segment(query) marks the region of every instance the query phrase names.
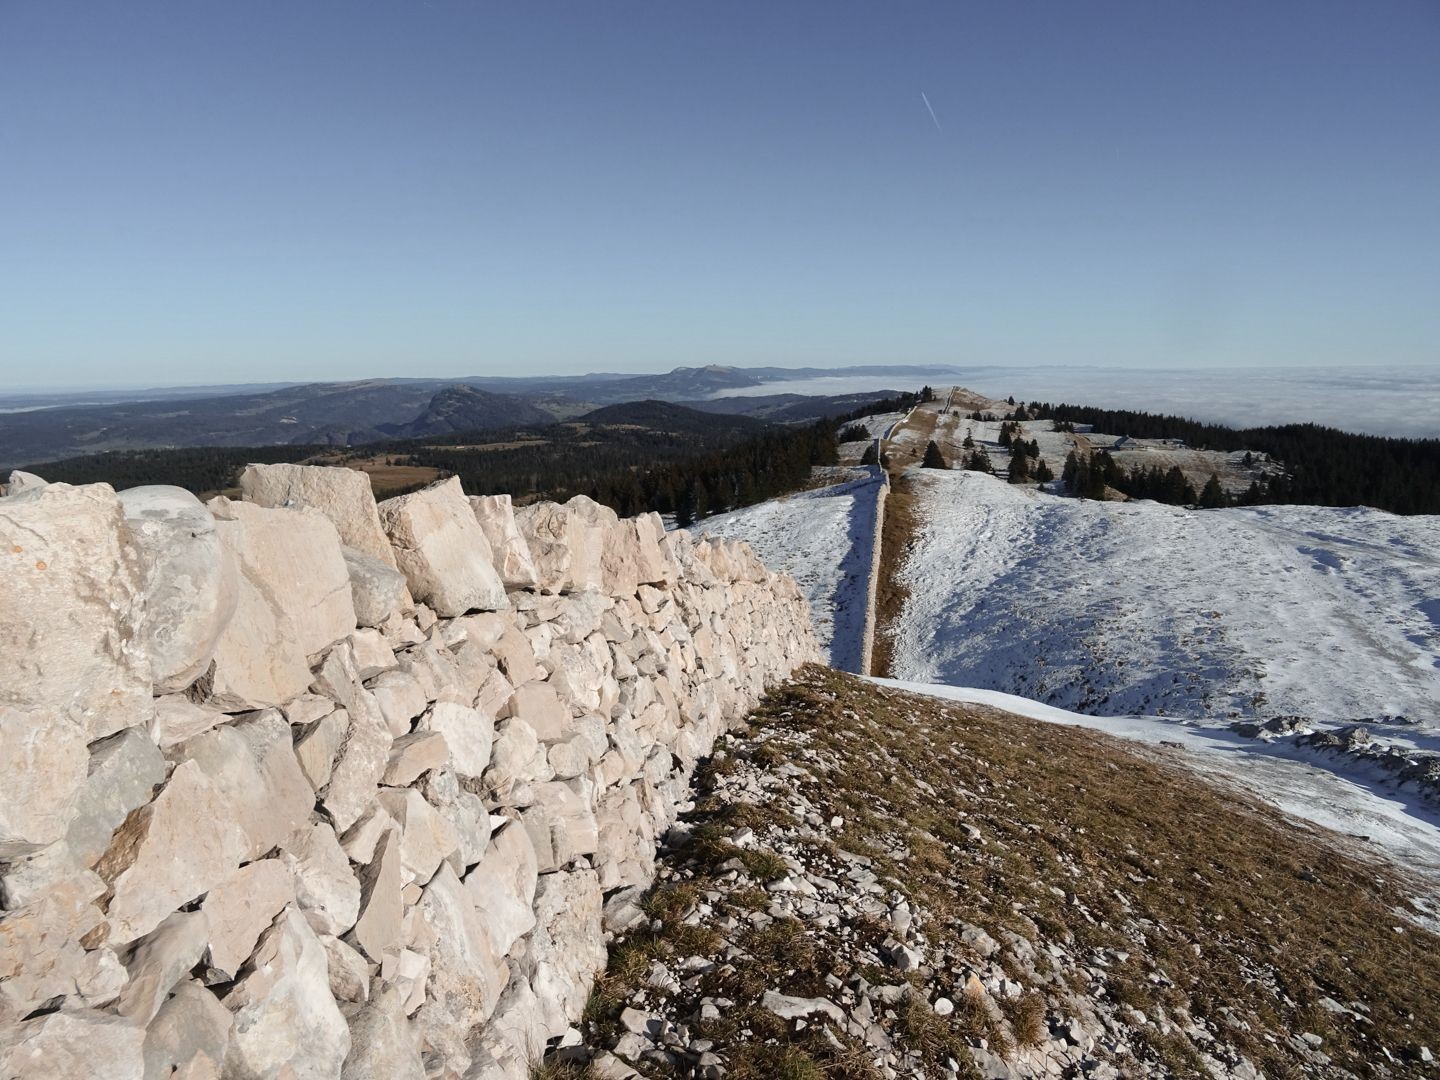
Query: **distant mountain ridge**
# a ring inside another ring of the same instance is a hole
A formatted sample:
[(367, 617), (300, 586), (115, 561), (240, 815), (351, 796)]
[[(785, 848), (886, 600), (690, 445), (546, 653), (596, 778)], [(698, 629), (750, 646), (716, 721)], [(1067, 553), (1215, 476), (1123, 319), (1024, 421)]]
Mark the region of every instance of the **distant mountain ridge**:
[(215, 390), (196, 396), (175, 388), (139, 391), (129, 401), (75, 394), (70, 405), (59, 395), (0, 395), (0, 430), (0, 468), (110, 450), (197, 446), (358, 445), (388, 440), (537, 424), (579, 416), (606, 405), (643, 400), (683, 402), (711, 411), (755, 415), (784, 422), (844, 411), (826, 406), (807, 411), (803, 394), (782, 403), (760, 395), (751, 402), (711, 406), (714, 395), (785, 380), (895, 374), (897, 390), (944, 374), (941, 368), (740, 368), (714, 365), (678, 368), (656, 375), (599, 374), (582, 376), (474, 377), (455, 379), (384, 379)]

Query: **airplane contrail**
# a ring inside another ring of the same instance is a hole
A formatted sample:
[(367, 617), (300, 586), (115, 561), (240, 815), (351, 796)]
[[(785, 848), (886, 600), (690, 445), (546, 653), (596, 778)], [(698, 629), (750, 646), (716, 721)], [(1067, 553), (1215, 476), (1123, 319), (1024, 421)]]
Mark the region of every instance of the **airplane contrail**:
[(933, 108), (930, 103), (926, 94), (922, 90), (921, 95), (922, 99), (938, 131), (944, 131)]

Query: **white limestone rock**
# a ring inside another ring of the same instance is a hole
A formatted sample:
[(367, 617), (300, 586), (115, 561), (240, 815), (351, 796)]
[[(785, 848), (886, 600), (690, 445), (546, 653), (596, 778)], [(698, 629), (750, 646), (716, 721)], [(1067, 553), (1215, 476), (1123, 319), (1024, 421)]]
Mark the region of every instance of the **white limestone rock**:
[(301, 914), (292, 907), (284, 912), (262, 939), (251, 968), (224, 1000), (236, 1020), (226, 1056), (224, 1074), (227, 1080), (268, 1080), (285, 1074), (299, 1080), (331, 1080), (339, 1074), (350, 1048), (350, 1029), (330, 993), (326, 951)]
[(395, 988), (380, 988), (351, 1020), (350, 1028), (352, 1041), (351, 1049), (341, 1073), (341, 1080), (425, 1080), (426, 1074), (421, 1057), (419, 1035), (407, 1017), (403, 1001)]
[(468, 500), (478, 523), (485, 534), (491, 550), (494, 568), (507, 590), (536, 588), (539, 578), (526, 541), (517, 524), (510, 494), (499, 494), (487, 496), (469, 496)]
[(431, 950), (427, 1010), (432, 1002), (436, 1005), (435, 1014), (452, 1017), (463, 1033), (489, 1017), (509, 977), (509, 969), (496, 947), (490, 928), (477, 910), (470, 895), (447, 864), (443, 864), (425, 888), (420, 904), (421, 915), (435, 938)]
[(295, 899), (310, 925), (321, 935), (339, 936), (354, 926), (359, 916), (361, 897), (361, 886), (332, 828), (327, 824), (316, 822), (302, 825), (281, 844), (280, 859), (292, 875)]
[(543, 1008), (543, 1021), (548, 1039), (559, 1036), (581, 1015), (596, 973), (605, 968), (606, 954), (601, 926), (602, 896), (594, 870), (584, 869), (541, 876), (534, 907), (537, 922), (520, 965)]
[(334, 524), (315, 511), (271, 509), (218, 497), (208, 503), (216, 519), (216, 528), (227, 549), (234, 555), (241, 574), (237, 609), (218, 642), (209, 688), (211, 701), (229, 712), (279, 705), (303, 693), (311, 683), (307, 658), (318, 655), (353, 632), (356, 622), (349, 577)]
[(395, 739), (392, 745), (389, 762), (381, 782), (390, 786), (408, 786), (428, 771), (444, 767), (449, 760), (450, 753), (445, 736), (439, 731), (417, 731)]
[(515, 943), (535, 926), (533, 906), (538, 879), (538, 865), (533, 844), (523, 825), (513, 822), (493, 833), (490, 846), (481, 860), (465, 877), (464, 885), (492, 937), (493, 946), (499, 955), (507, 955)]
[(155, 930), (140, 941), (127, 964), (129, 980), (117, 1003), (116, 1011), (142, 1026), (148, 1025), (160, 1010), (171, 990), (198, 964), (206, 949), (210, 929), (207, 915), (201, 912), (177, 912), (167, 917)]
[(368, 687), (379, 707), (392, 736), (398, 737), (409, 732), (414, 719), (424, 712), (428, 704), (426, 696), (417, 678), (409, 671), (394, 670), (385, 672), (368, 683)]
[(453, 477), (418, 492), (387, 500), (379, 504), (379, 513), (395, 555), (397, 566), (405, 575), (413, 595), (443, 616), (457, 616), (472, 610), (495, 610), (509, 607), (504, 587), (493, 566), (489, 544), (461, 490), (458, 478)]
[(213, 993), (198, 982), (188, 980), (180, 983), (146, 1028), (143, 1049), (146, 1080), (169, 1077), (174, 1069), (178, 1075), (196, 1075), (207, 1065), (215, 1069), (215, 1076), (224, 1061), (234, 1023), (230, 1013)]
[(534, 846), (541, 873), (561, 869), (579, 856), (597, 852), (599, 842), (598, 825), (589, 800), (575, 791), (571, 785), (588, 786), (585, 781), (555, 781), (535, 785), (533, 802), (520, 816)]
[(143, 1049), (145, 1029), (122, 1016), (90, 1010), (53, 1012), (25, 1021), (8, 1033), (0, 1046), (0, 1076), (12, 1080), (145, 1080)]
[(21, 470), (12, 470), (9, 476), (8, 483), (3, 494), (7, 497), (21, 494), (25, 492), (35, 491), (48, 486), (48, 482), (35, 474)]
[(441, 701), (432, 706), (418, 723), (416, 730), (441, 734), (448, 748), (450, 764), (459, 775), (478, 778), (483, 775), (490, 761), (494, 735), (494, 723), (489, 717), (472, 708), (450, 702)]
[(507, 706), (507, 717), (522, 719), (541, 741), (547, 743), (562, 741), (571, 735), (571, 712), (558, 696), (554, 687), (548, 682), (531, 681), (517, 686)]
[(402, 885), (401, 830), (391, 827), (381, 835), (375, 846), (373, 856), (360, 873), (360, 914), (353, 931), (355, 943), (373, 963), (381, 963), (387, 950), (397, 945), (401, 939), (403, 908), (401, 893)]
[(253, 951), (262, 932), (270, 926), (276, 915), (295, 900), (295, 888), (291, 872), (280, 859), (265, 859), (243, 866), (228, 880), (210, 891), (200, 909), (209, 922), (208, 966), (226, 981), (234, 978)]
[(257, 859), (282, 842), (311, 813), (315, 796), (292, 748), (291, 727), (278, 710), (264, 710), (186, 741), (173, 753), (200, 767), (224, 802), (226, 818), (240, 826), (249, 839), (246, 859)]
[(281, 463), (248, 465), (241, 473), (239, 484), (244, 500), (264, 507), (293, 509), (308, 508), (321, 513), (333, 523), (342, 542), (347, 547), (395, 568), (395, 560), (381, 523), (369, 476), (363, 472), (341, 467), (311, 466)]
[(81, 997), (81, 985), (90, 973), (84, 942), (104, 933), (106, 919), (97, 904), (106, 894), (106, 883), (95, 873), (83, 872), (61, 880), (25, 906), (0, 912), (0, 1024), (20, 1019), (58, 997)]
[(78, 797), (86, 778), (88, 758), (86, 729), (80, 721), (55, 709), (17, 707), (0, 703), (0, 760), (5, 763), (5, 783), (0, 785), (0, 860), (23, 856), (63, 839)]
[(235, 612), (238, 599), (238, 570), (233, 557), (219, 539), (212, 514), (194, 495), (180, 487), (148, 486), (125, 490), (119, 495), (129, 529), (140, 554), (146, 606), (141, 632), (148, 652), (156, 693), (177, 693), (194, 683), (207, 670), (222, 632)]
[(251, 849), (251, 838), (233, 817), (229, 799), (211, 781), (196, 761), (185, 761), (176, 766), (163, 790), (152, 802), (133, 811), (116, 831), (109, 847), (94, 869), (113, 891), (108, 907), (109, 943), (121, 946), (151, 932), (170, 914), (228, 878)]
[(389, 562), (344, 546), (342, 553), (350, 578), (352, 602), (355, 608), (357, 624), (366, 627), (379, 627), (392, 617), (403, 613), (412, 603), (406, 578)]
[(56, 483), (0, 501), (0, 689), (0, 706), (59, 715), (82, 731), (86, 740), (99, 739), (128, 727), (148, 724), (152, 709), (150, 665), (143, 638), (144, 600), (139, 553), (130, 541), (120, 501), (108, 484), (73, 486)]
[(230, 715), (216, 708), (197, 705), (181, 694), (156, 697), (154, 705), (154, 714), (149, 723), (148, 730), (151, 740), (162, 749), (166, 749), (229, 721)]
[(402, 886), (413, 881), (423, 886), (431, 878), (443, 860), (458, 848), (458, 838), (452, 825), (426, 801), (419, 791), (412, 788), (384, 788), (378, 795), (379, 803), (401, 829), (401, 876)]

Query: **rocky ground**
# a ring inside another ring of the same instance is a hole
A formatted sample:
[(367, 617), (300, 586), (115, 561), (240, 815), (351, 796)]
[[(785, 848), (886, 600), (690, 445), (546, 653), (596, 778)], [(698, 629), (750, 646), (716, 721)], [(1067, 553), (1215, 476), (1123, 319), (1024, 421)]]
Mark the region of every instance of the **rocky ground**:
[(587, 1007), (585, 1023), (544, 1067), (550, 1075), (759, 1077), (1423, 1077), (1440, 1075), (1440, 940), (1420, 926), (1415, 887), (1341, 849), (1335, 837), (1208, 786), (1159, 755), (1095, 734), (901, 693), (812, 666), (755, 712), (748, 730), (724, 738), (698, 777), (697, 800), (664, 839), (653, 891), (612, 894), (605, 915), (612, 934), (610, 963)]

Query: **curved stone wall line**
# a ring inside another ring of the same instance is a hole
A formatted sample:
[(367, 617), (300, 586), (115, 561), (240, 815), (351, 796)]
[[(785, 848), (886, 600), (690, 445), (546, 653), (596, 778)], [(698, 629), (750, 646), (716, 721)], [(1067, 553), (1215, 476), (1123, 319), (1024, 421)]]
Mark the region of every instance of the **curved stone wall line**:
[(666, 534), (655, 514), (624, 520), (586, 498), (514, 509), (507, 498), (467, 498), (454, 479), (378, 505), (348, 469), (256, 464), (245, 471), (244, 499), (201, 503), (180, 489), (73, 487), (21, 476), (0, 503), (0, 762), (0, 1076), (37, 1077), (517, 1078), (577, 1020), (605, 955), (606, 923), (628, 915), (653, 876), (656, 843), (685, 803), (695, 762), (777, 682), (818, 655), (806, 604), (793, 580), (768, 571), (745, 545)]

